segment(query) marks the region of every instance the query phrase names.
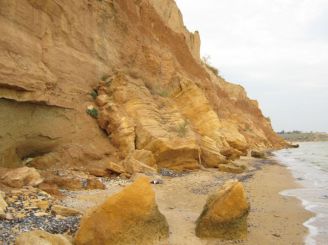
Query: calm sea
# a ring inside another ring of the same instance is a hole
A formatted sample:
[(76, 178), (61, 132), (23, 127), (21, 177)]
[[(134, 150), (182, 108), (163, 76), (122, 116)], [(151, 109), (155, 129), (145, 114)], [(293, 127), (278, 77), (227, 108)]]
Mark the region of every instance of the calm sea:
[(306, 244), (310, 245), (315, 244), (321, 245), (322, 244), (328, 244), (328, 142), (308, 142), (304, 143), (300, 143), (300, 147), (295, 149), (286, 149), (275, 152), (276, 157), (281, 163), (289, 168), (296, 179), (302, 186), (302, 188), (283, 191), (281, 194), (296, 197), (300, 199), (306, 209), (315, 213), (315, 216), (303, 224), (309, 228), (310, 233), (306, 239)]

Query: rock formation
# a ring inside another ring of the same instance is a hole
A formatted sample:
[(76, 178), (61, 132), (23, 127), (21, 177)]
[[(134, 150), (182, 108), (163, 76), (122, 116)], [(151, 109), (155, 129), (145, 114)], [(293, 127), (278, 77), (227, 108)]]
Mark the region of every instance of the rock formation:
[(35, 231), (32, 231), (23, 233), (17, 237), (16, 242), (15, 240), (15, 245), (72, 245), (72, 244), (67, 238), (62, 235), (57, 235), (51, 234), (47, 232), (39, 230)]
[(267, 156), (266, 152), (262, 151), (257, 151), (253, 150), (252, 152), (251, 150), (251, 156), (255, 158), (260, 158), (265, 159)]
[(238, 166), (237, 164), (233, 163), (229, 163), (227, 164), (220, 164), (218, 168), (219, 168), (219, 170), (223, 172), (237, 173), (241, 173), (247, 168), (244, 166)]
[(20, 188), (24, 186), (36, 186), (42, 183), (43, 179), (37, 170), (33, 168), (23, 167), (15, 169), (10, 169), (0, 177), (0, 183), (1, 183), (14, 188)]
[(155, 199), (155, 194), (151, 186), (147, 177), (141, 177), (132, 184), (117, 194), (109, 198), (100, 206), (91, 211), (82, 218), (80, 226), (76, 236), (75, 244), (79, 245), (127, 244), (151, 244), (164, 238), (168, 238), (169, 230), (167, 222), (165, 218), (159, 211)]
[(6, 194), (0, 191), (0, 219), (5, 217), (5, 211), (8, 205), (7, 204), (5, 200), (4, 199), (5, 195)]
[(243, 186), (239, 181), (229, 181), (220, 189), (215, 193), (209, 196), (202, 213), (197, 221), (196, 231), (196, 235), (200, 237), (213, 237), (227, 239), (235, 239), (244, 238), (247, 233), (247, 225), (246, 220), (249, 209), (249, 206)]
[(250, 100), (241, 86), (231, 84), (213, 73), (199, 58), (200, 40), (198, 32), (190, 33), (184, 26), (181, 14), (173, 0), (147, 0), (137, 1), (91, 0), (57, 1), (14, 0), (0, 2), (0, 167), (15, 167), (25, 165), (37, 166), (41, 169), (54, 169), (70, 167), (99, 175), (109, 174), (107, 162), (129, 167), (126, 172), (155, 170), (159, 168), (170, 168), (178, 170), (196, 169), (201, 166), (214, 167), (245, 154), (252, 148), (276, 148), (284, 146), (285, 142), (273, 132), (269, 120), (263, 116), (256, 101)]
[(76, 216), (81, 215), (81, 212), (75, 209), (66, 207), (65, 206), (57, 205), (53, 205), (51, 208), (52, 212), (57, 215), (60, 215), (65, 217), (72, 216)]
[[(80, 212), (69, 207), (58, 205), (58, 199), (36, 188), (30, 187), (23, 187), (25, 188), (7, 190), (5, 195), (0, 192), (0, 244), (14, 244), (15, 239), (20, 244), (29, 244), (33, 245), (38, 244), (68, 244), (66, 243), (57, 243), (54, 241), (60, 241), (62, 236), (53, 236), (45, 232), (48, 232), (54, 234), (64, 234), (71, 237), (76, 231), (78, 229), (80, 217)], [(44, 232), (29, 232), (27, 231), (36, 231), (41, 230)], [(1, 196), (5, 199), (1, 201)]]

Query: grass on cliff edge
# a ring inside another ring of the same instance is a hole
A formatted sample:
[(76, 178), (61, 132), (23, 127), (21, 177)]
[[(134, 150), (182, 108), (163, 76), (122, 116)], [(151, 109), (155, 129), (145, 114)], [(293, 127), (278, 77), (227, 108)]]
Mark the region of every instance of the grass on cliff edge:
[(219, 74), (219, 70), (215, 67), (210, 64), (210, 61), (211, 57), (209, 56), (204, 56), (202, 59), (202, 61), (209, 70), (213, 72), (213, 74), (215, 74), (218, 78)]
[(93, 109), (87, 109), (86, 112), (88, 114), (92, 117), (94, 118), (98, 118), (98, 112), (96, 108), (91, 108)]
[(90, 92), (90, 96), (95, 100), (97, 98), (98, 94), (97, 90), (94, 89)]
[(179, 125), (176, 130), (179, 136), (180, 137), (184, 137), (186, 136), (188, 123), (189, 122), (185, 121)]

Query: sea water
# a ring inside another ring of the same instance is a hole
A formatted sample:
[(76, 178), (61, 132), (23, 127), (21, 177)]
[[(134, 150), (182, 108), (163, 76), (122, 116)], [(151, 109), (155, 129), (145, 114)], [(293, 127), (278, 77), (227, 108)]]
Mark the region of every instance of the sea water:
[(297, 182), (301, 184), (302, 188), (287, 190), (282, 192), (281, 195), (294, 196), (301, 200), (304, 207), (315, 214), (315, 216), (303, 224), (309, 228), (309, 234), (306, 239), (305, 243), (308, 245), (317, 244), (319, 245), (324, 244), (328, 244), (328, 142), (307, 142), (305, 143), (301, 143), (299, 148), (288, 149), (280, 150), (275, 153), (275, 158), (282, 164), (287, 166), (291, 171)]

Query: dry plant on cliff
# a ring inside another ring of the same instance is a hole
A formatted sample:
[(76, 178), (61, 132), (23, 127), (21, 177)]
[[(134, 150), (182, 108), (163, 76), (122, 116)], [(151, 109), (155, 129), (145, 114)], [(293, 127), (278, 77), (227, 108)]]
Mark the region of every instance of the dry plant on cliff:
[(215, 67), (213, 67), (210, 63), (210, 61), (211, 57), (209, 56), (204, 56), (202, 59), (202, 60), (206, 67), (210, 70), (217, 76), (219, 76), (219, 70)]

